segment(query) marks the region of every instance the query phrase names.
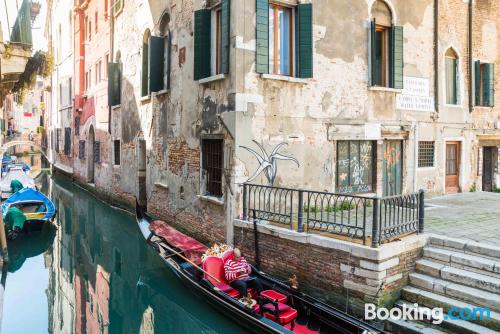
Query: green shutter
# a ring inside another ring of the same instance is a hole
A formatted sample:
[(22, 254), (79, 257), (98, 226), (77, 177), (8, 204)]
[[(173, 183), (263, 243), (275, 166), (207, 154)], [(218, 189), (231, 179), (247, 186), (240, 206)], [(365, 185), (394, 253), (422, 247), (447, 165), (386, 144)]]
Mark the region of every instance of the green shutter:
[(390, 87), (398, 89), (403, 89), (403, 31), (403, 27), (399, 26), (393, 26), (391, 33), (391, 42), (390, 59), (391, 63), (390, 68)]
[(195, 11), (194, 42), (194, 80), (199, 80), (210, 76), (210, 68), (211, 60), (210, 62), (211, 46), (210, 40), (211, 32), (211, 11), (207, 9), (204, 9)]
[(120, 63), (109, 63), (108, 66), (108, 106), (120, 105), (121, 101), (121, 85), (120, 80), (121, 82)]
[(256, 72), (259, 73), (265, 74), (269, 73), (269, 5), (268, 0), (256, 0)]
[(229, 67), (230, 45), (230, 0), (222, 0), (221, 5), (221, 73), (229, 73)]
[(376, 37), (376, 25), (375, 20), (370, 21), (369, 42), (369, 46), (368, 48), (370, 52), (370, 85), (375, 87), (376, 83), (376, 41), (375, 43)]
[(312, 32), (313, 12), (311, 3), (298, 4), (298, 27), (297, 36), (298, 60), (297, 77), (304, 78), (311, 78), (313, 75), (313, 41)]
[(474, 75), (475, 95), (475, 105), (477, 106), (481, 104), (481, 95), (480, 97), (481, 91), (481, 70), (480, 61), (478, 60), (479, 61), (474, 61)]
[(485, 63), (483, 66), (483, 79), (482, 77), (483, 83), (483, 106), (494, 107), (494, 64), (489, 63)]
[(150, 92), (156, 92), (160, 91), (164, 89), (164, 69), (165, 47), (165, 41), (164, 37), (151, 36), (149, 39), (149, 63), (148, 67), (149, 73), (149, 82)]
[(5, 121), (3, 118), (1, 121), (1, 131), (4, 132), (5, 130)]
[(165, 38), (165, 45), (166, 53), (164, 67), (165, 74), (166, 80), (166, 89), (170, 89), (170, 82), (171, 62), (171, 32), (169, 32), (167, 36)]

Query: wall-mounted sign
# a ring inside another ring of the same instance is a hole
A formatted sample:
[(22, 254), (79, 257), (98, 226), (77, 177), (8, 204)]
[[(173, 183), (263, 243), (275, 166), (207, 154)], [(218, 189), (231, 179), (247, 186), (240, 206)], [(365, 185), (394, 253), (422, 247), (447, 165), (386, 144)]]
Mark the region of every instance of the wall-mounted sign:
[(403, 110), (422, 111), (426, 111), (430, 112), (434, 111), (434, 98), (430, 96), (430, 90), (429, 79), (425, 78), (409, 77), (404, 76), (404, 88), (401, 94), (397, 94), (396, 99), (396, 108)]

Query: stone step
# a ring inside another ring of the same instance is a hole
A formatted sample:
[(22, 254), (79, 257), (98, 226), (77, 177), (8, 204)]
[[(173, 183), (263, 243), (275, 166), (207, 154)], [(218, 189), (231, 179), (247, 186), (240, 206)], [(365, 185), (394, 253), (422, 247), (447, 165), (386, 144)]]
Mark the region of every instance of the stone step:
[(484, 290), (496, 293), (500, 293), (500, 278), (495, 277), (452, 267), (446, 264), (432, 261), (425, 259), (421, 259), (416, 262), (416, 270), (421, 273), (438, 278), (460, 284)]
[(477, 304), (481, 306), (489, 308), (496, 311), (500, 311), (500, 295), (478, 289), (457, 284), (419, 273), (411, 273), (409, 276), (411, 286), (423, 289), (463, 301)]
[[(452, 308), (460, 309), (461, 308), (473, 310), (473, 309), (481, 307), (474, 304), (470, 304), (462, 301), (418, 288), (409, 286), (402, 289), (402, 299), (410, 303), (416, 303), (420, 306), (423, 306), (431, 308), (435, 307), (439, 307), (443, 308), (444, 312), (448, 312)], [(500, 313), (491, 310), (489, 319), (477, 317), (469, 321), (485, 327), (492, 330), (500, 331)], [(449, 320), (453, 322), (458, 320)]]
[(412, 321), (398, 320), (392, 319), (388, 319), (385, 325), (385, 329), (387, 333), (400, 334), (446, 334), (447, 332), (433, 328), (429, 327), (429, 325), (424, 323)]
[(440, 247), (456, 250), (464, 253), (482, 256), (497, 260), (500, 260), (500, 247), (493, 245), (481, 243), (473, 241), (448, 237), (439, 235), (430, 235), (429, 246)]
[(479, 255), (468, 254), (453, 250), (428, 246), (424, 248), (423, 254), (423, 258), (448, 264), (453, 267), (500, 278), (500, 262), (490, 258)]
[[(454, 333), (469, 334), (498, 334), (498, 332), (477, 324), (463, 320), (454, 319), (445, 319), (440, 323), (432, 322), (438, 319), (428, 319), (426, 320), (419, 320), (418, 325), (429, 328), (434, 328), (434, 326), (438, 326), (442, 330), (449, 330)], [(404, 304), (408, 309), (416, 310), (415, 306), (411, 303), (406, 301), (399, 301), (395, 304), (402, 309)]]

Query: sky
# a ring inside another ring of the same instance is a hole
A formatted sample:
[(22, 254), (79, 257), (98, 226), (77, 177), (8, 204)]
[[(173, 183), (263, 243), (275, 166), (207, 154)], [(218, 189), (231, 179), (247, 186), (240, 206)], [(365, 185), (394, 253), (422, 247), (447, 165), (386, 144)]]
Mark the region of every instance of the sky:
[[(23, 0), (0, 0), (0, 20), (3, 33), (3, 37), (4, 41), (9, 41), (9, 31), (8, 27), (10, 24), (10, 30), (11, 30), (17, 16), (17, 10), (22, 4)], [(45, 0), (37, 0), (41, 5), (41, 12), (37, 17), (32, 27), (33, 43), (33, 51), (42, 50), (47, 51), (47, 41), (44, 35), (44, 29), (46, 13), (47, 8)], [(7, 21), (9, 24), (8, 26)]]

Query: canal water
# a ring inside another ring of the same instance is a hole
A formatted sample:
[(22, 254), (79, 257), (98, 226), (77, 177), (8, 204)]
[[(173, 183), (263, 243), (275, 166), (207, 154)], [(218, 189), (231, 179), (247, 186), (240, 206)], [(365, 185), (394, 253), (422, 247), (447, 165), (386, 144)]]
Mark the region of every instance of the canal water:
[(112, 208), (63, 178), (45, 176), (38, 182), (42, 189), (54, 202), (59, 211), (53, 226), (48, 225), (42, 232), (11, 242), (9, 246), (10, 265), (2, 277), (5, 287), (3, 299), (2, 334), (21, 333), (228, 333), (244, 333), (241, 328), (205, 303), (203, 299), (190, 291), (165, 268), (157, 255), (147, 245), (140, 234), (133, 216), (123, 211)]

